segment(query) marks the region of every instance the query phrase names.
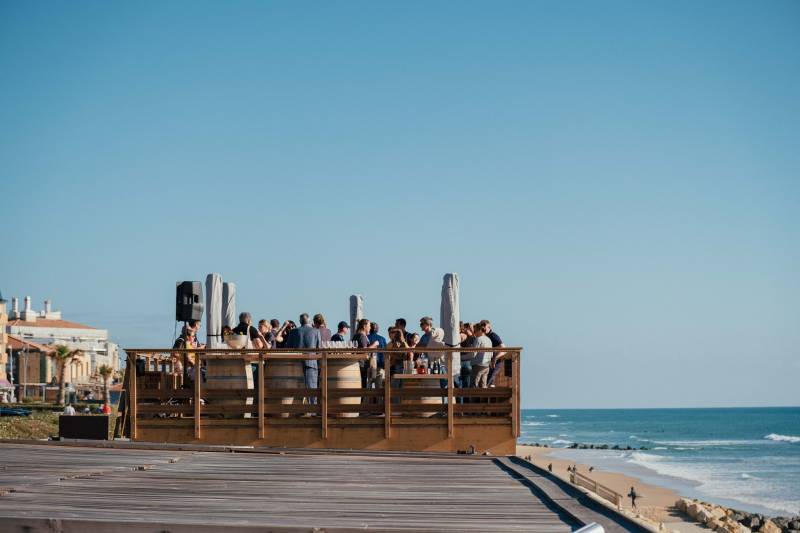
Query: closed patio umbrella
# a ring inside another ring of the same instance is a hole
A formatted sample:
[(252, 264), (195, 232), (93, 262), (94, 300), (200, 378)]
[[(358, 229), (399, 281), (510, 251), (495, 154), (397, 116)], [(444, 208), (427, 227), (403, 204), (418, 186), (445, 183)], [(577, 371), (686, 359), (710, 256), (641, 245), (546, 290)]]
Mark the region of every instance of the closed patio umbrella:
[(207, 348), (218, 348), (222, 346), (221, 334), (222, 322), (222, 292), (223, 284), (221, 276), (215, 272), (207, 275), (206, 282), (206, 314)]
[[(448, 346), (454, 347), (460, 345), (460, 331), (459, 327), (460, 317), (460, 281), (457, 273), (449, 273), (444, 275), (441, 295), (440, 318), (440, 326), (445, 330), (444, 343)], [(454, 373), (460, 369), (460, 354), (453, 352), (450, 364)]]
[(222, 325), (234, 328), (238, 323), (238, 318), (236, 312), (236, 285), (232, 282), (224, 282), (222, 292)]

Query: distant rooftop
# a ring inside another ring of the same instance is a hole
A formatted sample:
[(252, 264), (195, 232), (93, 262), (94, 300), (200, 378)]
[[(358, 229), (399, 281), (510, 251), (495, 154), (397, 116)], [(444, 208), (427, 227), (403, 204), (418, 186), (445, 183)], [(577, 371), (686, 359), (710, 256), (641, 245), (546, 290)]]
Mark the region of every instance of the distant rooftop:
[(27, 340), (25, 340), (17, 336), (9, 334), (8, 336), (8, 345), (14, 350), (23, 350), (27, 347), (28, 350), (37, 351), (45, 353), (53, 351), (53, 347)]
[(52, 319), (38, 318), (34, 321), (27, 321), (19, 319), (13, 320), (9, 320), (8, 325), (10, 327), (16, 326), (23, 327), (51, 328), (78, 329), (86, 329), (95, 330), (97, 328), (74, 322), (58, 319)]

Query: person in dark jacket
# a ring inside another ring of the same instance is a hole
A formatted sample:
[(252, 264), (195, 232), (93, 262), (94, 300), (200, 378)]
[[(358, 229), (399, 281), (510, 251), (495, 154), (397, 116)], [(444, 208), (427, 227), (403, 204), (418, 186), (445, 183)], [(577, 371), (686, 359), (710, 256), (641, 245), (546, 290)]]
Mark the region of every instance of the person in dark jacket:
[(332, 336), (331, 340), (335, 342), (343, 342), (348, 340), (349, 327), (348, 323), (344, 321), (340, 321), (337, 326), (338, 328), (337, 333)]
[[(309, 316), (306, 312), (299, 316), (300, 327), (290, 331), (286, 340), (287, 347), (297, 349), (319, 349), (321, 345), (321, 337), (319, 329), (312, 327)], [(306, 388), (312, 389), (316, 389), (318, 385), (318, 364), (317, 360), (312, 359), (303, 361), (303, 370)], [(317, 397), (309, 398), (309, 403), (313, 404), (317, 404)]]

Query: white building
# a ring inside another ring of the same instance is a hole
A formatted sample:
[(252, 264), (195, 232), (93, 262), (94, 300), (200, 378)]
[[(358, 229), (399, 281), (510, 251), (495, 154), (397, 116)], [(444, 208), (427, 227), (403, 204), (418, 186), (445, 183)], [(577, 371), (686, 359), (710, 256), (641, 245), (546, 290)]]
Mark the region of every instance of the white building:
[(84, 354), (82, 361), (84, 368), (78, 369), (76, 382), (87, 382), (100, 365), (108, 365), (116, 371), (120, 369), (118, 345), (108, 340), (108, 331), (64, 320), (60, 311), (53, 311), (50, 300), (44, 300), (44, 311), (35, 312), (31, 307), (30, 296), (24, 299), (24, 309), (19, 310), (19, 299), (14, 296), (5, 331), (9, 335), (13, 335), (21, 339), (44, 345), (65, 345), (71, 349), (80, 349)]

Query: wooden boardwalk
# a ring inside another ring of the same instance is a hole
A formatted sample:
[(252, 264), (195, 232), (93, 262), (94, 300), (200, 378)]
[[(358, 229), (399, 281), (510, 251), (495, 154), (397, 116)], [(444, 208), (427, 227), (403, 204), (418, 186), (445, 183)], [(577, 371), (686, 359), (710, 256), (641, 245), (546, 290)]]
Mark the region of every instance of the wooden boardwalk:
[(9, 531), (156, 531), (204, 533), (225, 527), (245, 531), (523, 531), (547, 533), (568, 533), (581, 524), (526, 486), (492, 460), (449, 456), (438, 458), (410, 456), (234, 453), (165, 450), (109, 449), (40, 445), (0, 444), (0, 530)]

